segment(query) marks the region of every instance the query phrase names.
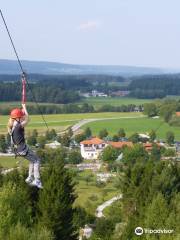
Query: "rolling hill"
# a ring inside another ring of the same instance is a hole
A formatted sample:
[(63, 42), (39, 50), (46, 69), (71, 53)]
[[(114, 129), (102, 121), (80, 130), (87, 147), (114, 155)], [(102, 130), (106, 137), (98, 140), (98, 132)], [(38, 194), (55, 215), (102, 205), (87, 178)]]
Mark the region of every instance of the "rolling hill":
[[(54, 62), (38, 61), (31, 61), (23, 60), (22, 63), (25, 71), (29, 73), (50, 74), (50, 75), (55, 74), (61, 75), (70, 74), (74, 75), (79, 74), (107, 74), (111, 75), (132, 76), (136, 76), (148, 74), (161, 74), (165, 73), (164, 70), (157, 68), (138, 67), (130, 66), (107, 65), (83, 65), (67, 64)], [(0, 74), (19, 74), (20, 70), (17, 61), (13, 60), (10, 60), (0, 59)]]

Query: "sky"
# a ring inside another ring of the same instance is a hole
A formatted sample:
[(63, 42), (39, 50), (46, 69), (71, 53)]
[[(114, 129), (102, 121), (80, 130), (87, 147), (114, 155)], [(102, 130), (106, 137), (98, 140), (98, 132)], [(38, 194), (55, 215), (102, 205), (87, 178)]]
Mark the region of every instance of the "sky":
[[(77, 64), (108, 65), (120, 65), (171, 68), (180, 68), (180, 0), (31, 0), (27, 1), (23, 0), (0, 0), (0, 6), (7, 23), (17, 49), (20, 58), (28, 60), (48, 61)], [(0, 59), (15, 59), (15, 57), (2, 21), (0, 18)]]

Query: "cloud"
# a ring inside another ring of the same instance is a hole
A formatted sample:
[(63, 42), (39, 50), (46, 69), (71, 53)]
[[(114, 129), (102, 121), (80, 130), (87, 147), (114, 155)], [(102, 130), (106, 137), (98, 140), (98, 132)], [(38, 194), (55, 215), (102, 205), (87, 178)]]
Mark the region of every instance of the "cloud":
[(81, 31), (91, 30), (99, 28), (101, 25), (100, 21), (96, 21), (98, 20), (94, 21), (88, 21), (80, 24), (77, 29)]

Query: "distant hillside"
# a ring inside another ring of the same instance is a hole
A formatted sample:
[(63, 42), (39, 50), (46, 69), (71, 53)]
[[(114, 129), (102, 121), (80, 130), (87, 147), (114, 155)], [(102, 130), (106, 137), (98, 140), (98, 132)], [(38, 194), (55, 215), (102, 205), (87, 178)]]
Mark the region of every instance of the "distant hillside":
[[(74, 74), (107, 74), (111, 75), (132, 76), (136, 76), (148, 74), (161, 74), (165, 72), (162, 69), (154, 68), (139, 67), (127, 66), (110, 66), (100, 65), (102, 66), (94, 65), (80, 65), (66, 64), (54, 62), (29, 61), (23, 60), (22, 63), (25, 70), (29, 73), (50, 74), (69, 74), (67, 75)], [(0, 74), (19, 74), (20, 70), (17, 61), (11, 60), (7, 60), (1, 59), (0, 62)]]

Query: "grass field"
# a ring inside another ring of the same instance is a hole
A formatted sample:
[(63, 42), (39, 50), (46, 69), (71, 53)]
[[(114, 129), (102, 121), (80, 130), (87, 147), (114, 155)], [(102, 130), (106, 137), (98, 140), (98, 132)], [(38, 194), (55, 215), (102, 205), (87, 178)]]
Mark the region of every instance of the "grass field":
[[(105, 201), (110, 199), (115, 196), (119, 194), (119, 193), (115, 187), (113, 181), (111, 182), (109, 182), (102, 187), (97, 187), (96, 184), (96, 176), (91, 171), (87, 170), (84, 171), (78, 174), (78, 183), (76, 187), (76, 192), (78, 196), (78, 197), (75, 202), (75, 206), (79, 205), (80, 206), (84, 207), (89, 213), (94, 214), (97, 207), (99, 205)], [(91, 181), (87, 184), (85, 177), (89, 175), (92, 175), (92, 177)], [(95, 199), (92, 198), (95, 197)]]
[[(49, 127), (52, 128), (56, 129), (58, 131), (62, 131), (68, 127), (73, 125), (79, 121), (83, 119), (98, 118), (113, 118), (133, 116), (139, 116), (143, 114), (137, 113), (118, 113), (112, 112), (114, 113), (108, 112), (104, 112), (106, 113), (98, 113), (70, 114), (64, 114), (48, 115), (44, 115), (44, 117)], [(27, 131), (31, 131), (32, 129), (36, 129), (40, 132), (46, 131), (46, 127), (40, 115), (31, 115), (30, 117), (31, 121), (27, 127)], [(8, 116), (0, 116), (0, 133), (7, 133), (6, 126), (8, 120)]]
[(15, 159), (16, 158), (12, 157), (0, 156), (0, 166), (4, 168), (11, 168), (18, 167), (20, 163), (21, 166), (26, 166), (28, 165), (28, 161), (27, 160), (23, 160), (25, 159), (19, 157)]
[(175, 135), (175, 140), (180, 140), (180, 128), (178, 127), (171, 127), (161, 119), (143, 118), (139, 118), (135, 119), (126, 119), (106, 120), (94, 122), (89, 123), (83, 126), (83, 129), (87, 127), (87, 126), (90, 127), (94, 135), (98, 135), (99, 131), (104, 128), (106, 128), (111, 136), (114, 134), (116, 134), (119, 128), (124, 128), (127, 136), (128, 137), (134, 133), (136, 132), (139, 133), (148, 133), (152, 129), (156, 130), (161, 124), (161, 127), (157, 130), (156, 134), (159, 139), (165, 139), (166, 137), (166, 132), (169, 131), (173, 131)]
[(90, 98), (86, 98), (79, 102), (80, 104), (83, 103), (87, 103), (93, 105), (95, 109), (96, 109), (104, 105), (109, 105), (116, 106), (132, 104), (139, 105), (150, 102), (154, 101), (153, 100), (145, 99), (140, 99), (124, 97), (88, 97)]

